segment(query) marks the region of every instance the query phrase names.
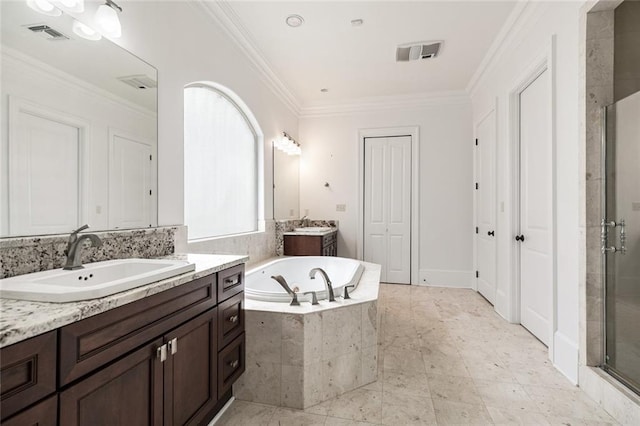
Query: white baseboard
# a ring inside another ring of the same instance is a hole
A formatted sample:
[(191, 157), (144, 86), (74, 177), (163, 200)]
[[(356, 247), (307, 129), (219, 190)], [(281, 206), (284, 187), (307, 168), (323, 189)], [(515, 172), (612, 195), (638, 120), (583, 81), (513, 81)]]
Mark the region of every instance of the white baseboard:
[(553, 345), (554, 358), (553, 363), (558, 370), (563, 374), (574, 384), (578, 385), (579, 365), (579, 351), (577, 343), (570, 340), (567, 336), (557, 330), (554, 334), (554, 347)]
[(461, 288), (472, 288), (472, 279), (473, 275), (472, 271), (448, 270), (441, 270), (423, 269), (419, 271), (419, 281), (417, 285), (442, 287)]

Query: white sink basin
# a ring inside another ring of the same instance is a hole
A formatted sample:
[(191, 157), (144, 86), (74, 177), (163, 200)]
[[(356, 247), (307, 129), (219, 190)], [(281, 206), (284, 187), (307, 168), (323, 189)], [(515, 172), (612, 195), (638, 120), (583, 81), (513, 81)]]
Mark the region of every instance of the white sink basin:
[(295, 233), (296, 232), (303, 232), (316, 233), (320, 233), (330, 231), (334, 228), (328, 227), (301, 227), (299, 228), (294, 228)]
[(99, 298), (195, 270), (195, 265), (182, 260), (134, 259), (121, 259), (85, 264), (83, 269), (67, 271), (59, 269), (28, 274), (0, 280), (0, 297), (14, 299), (49, 302), (71, 302)]

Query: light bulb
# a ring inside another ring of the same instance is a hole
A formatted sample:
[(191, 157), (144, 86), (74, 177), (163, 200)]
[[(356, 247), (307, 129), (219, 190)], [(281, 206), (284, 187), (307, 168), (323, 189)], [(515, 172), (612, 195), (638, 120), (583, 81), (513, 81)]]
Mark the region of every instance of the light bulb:
[(56, 0), (56, 2), (60, 4), (66, 9), (72, 12), (82, 13), (84, 10), (84, 0)]
[(104, 4), (99, 6), (96, 12), (95, 18), (96, 24), (101, 28), (103, 35), (116, 38), (121, 36), (121, 25), (119, 20), (117, 11), (107, 4)]
[(33, 10), (39, 13), (49, 16), (60, 16), (62, 13), (62, 11), (55, 7), (53, 4), (46, 0), (27, 0), (27, 5)]
[(88, 40), (95, 41), (100, 40), (102, 37), (100, 33), (94, 30), (90, 27), (76, 20), (74, 20), (72, 27), (73, 32), (80, 37)]

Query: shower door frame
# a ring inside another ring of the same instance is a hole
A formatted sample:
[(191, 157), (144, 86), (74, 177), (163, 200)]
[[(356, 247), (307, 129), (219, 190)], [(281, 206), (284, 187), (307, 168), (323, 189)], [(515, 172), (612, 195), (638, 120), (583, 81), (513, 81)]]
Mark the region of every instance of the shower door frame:
[[(607, 362), (607, 323), (607, 288), (608, 284), (607, 277), (607, 251), (603, 250), (607, 243), (606, 236), (607, 230), (605, 223), (608, 219), (607, 202), (607, 150), (608, 146), (607, 141), (607, 132), (610, 124), (607, 113), (608, 108), (615, 106), (617, 102), (601, 107), (601, 121), (602, 125), (601, 138), (601, 186), (601, 212), (602, 216), (601, 235), (601, 245), (603, 249), (601, 256), (601, 275), (603, 296), (602, 311), (602, 359), (599, 367), (608, 374), (621, 383), (628, 389), (635, 394), (640, 395), (640, 388), (633, 384)], [(611, 253), (612, 256), (617, 253)]]

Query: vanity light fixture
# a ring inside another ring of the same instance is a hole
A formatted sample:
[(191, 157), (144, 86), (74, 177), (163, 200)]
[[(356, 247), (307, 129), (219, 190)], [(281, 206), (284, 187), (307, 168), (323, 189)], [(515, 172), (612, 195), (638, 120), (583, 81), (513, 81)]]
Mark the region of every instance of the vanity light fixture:
[(283, 132), (281, 137), (274, 141), (274, 146), (278, 149), (290, 155), (301, 155), (301, 148), (299, 143), (292, 138), (285, 132)]
[(117, 38), (121, 36), (121, 24), (118, 16), (118, 12), (122, 12), (122, 8), (111, 0), (106, 0), (106, 2), (98, 7), (95, 16), (95, 21), (103, 35), (110, 37)]
[(62, 11), (56, 7), (50, 2), (47, 0), (26, 0), (28, 7), (37, 12), (49, 16), (55, 16), (53, 17), (61, 16)]
[(73, 32), (80, 37), (88, 40), (95, 41), (100, 40), (103, 36), (101, 34), (90, 27), (81, 22), (74, 20), (72, 27)]

